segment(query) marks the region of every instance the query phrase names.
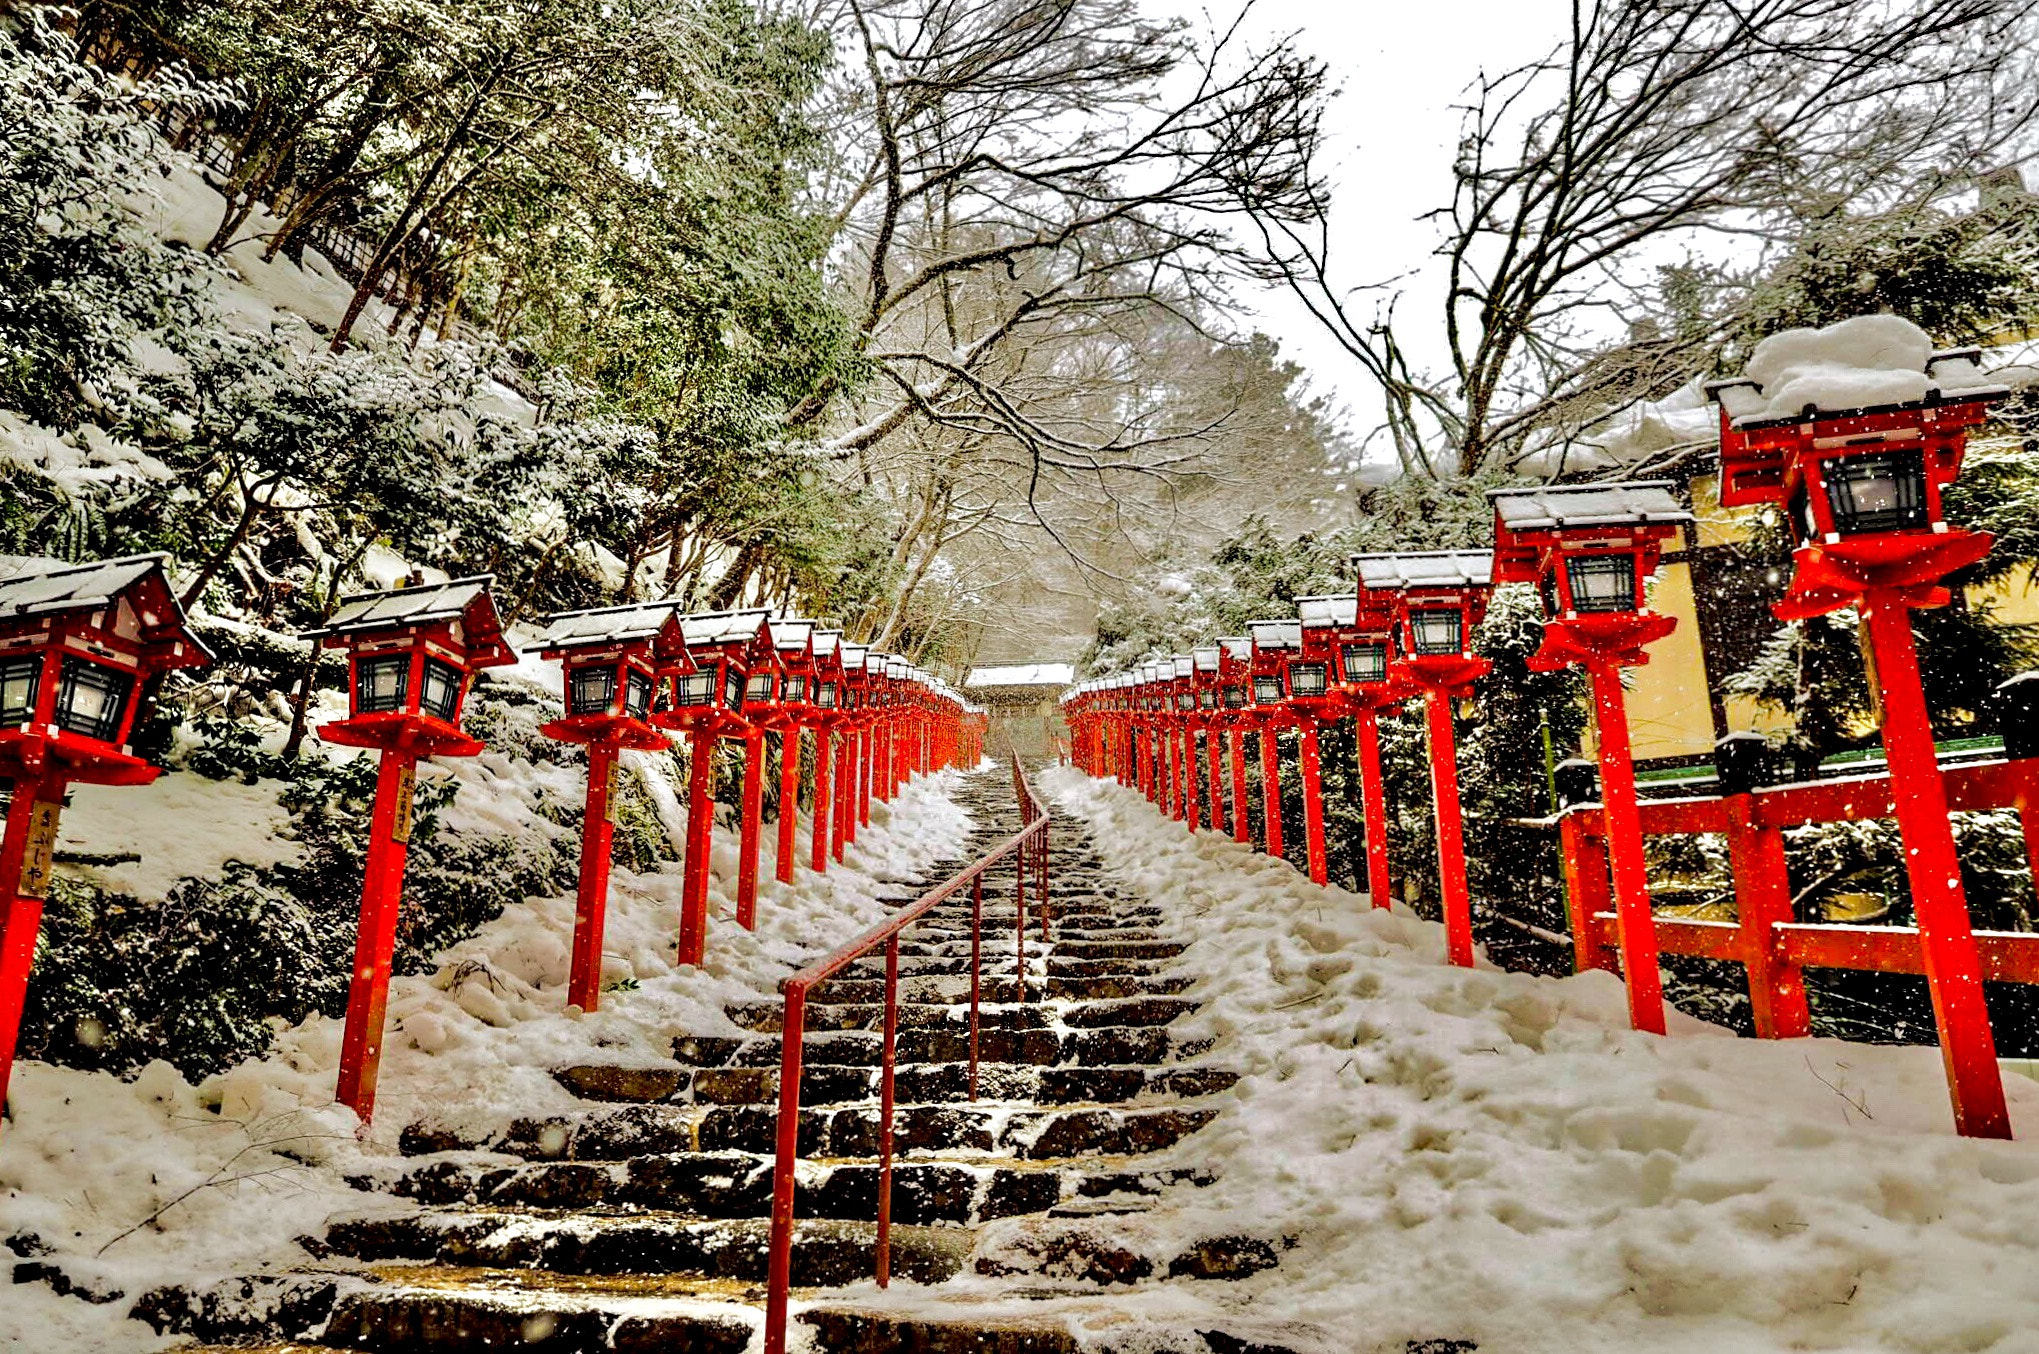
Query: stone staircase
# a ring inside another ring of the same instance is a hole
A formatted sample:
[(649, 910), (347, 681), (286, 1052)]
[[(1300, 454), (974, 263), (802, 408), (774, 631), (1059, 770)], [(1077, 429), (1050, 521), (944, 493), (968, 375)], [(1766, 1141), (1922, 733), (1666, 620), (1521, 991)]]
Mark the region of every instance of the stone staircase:
[[(308, 1244), (325, 1262), (301, 1272), (147, 1295), (136, 1311), (159, 1328), (217, 1341), (310, 1341), (267, 1348), (414, 1351), (739, 1351), (758, 1348), (765, 1289), (780, 1046), (778, 1001), (729, 1009), (748, 1037), (680, 1037), (670, 1067), (569, 1066), (553, 1074), (578, 1100), (574, 1111), (461, 1131), (422, 1122), (403, 1131), (401, 1167), (361, 1185), (375, 1194)], [(1054, 830), (1050, 943), (1033, 924), (1026, 941), (1027, 1002), (1017, 1001), (1011, 872), (996, 872), (986, 892), (979, 1098), (968, 1098), (970, 901), (967, 894), (930, 914), (901, 939), (891, 1294), (959, 1277), (1013, 1274), (1013, 1261), (973, 1260), (980, 1227), (1004, 1218), (1081, 1219), (1143, 1211), (1162, 1190), (1206, 1181), (1196, 1165), (1150, 1159), (1202, 1128), (1235, 1074), (1206, 1060), (1207, 1044), (1172, 1033), (1189, 979), (1165, 971), (1184, 946), (1154, 906), (1120, 899), (1079, 825), (1059, 820)], [(805, 1041), (791, 1344), (826, 1351), (1073, 1351), (1083, 1347), (1062, 1321), (999, 1316), (889, 1314), (884, 1294), (832, 1301), (829, 1291), (873, 1278), (883, 953), (858, 962), (812, 995)], [(1161, 1260), (1083, 1241), (1044, 1242), (1036, 1270), (1013, 1278), (1010, 1296), (1047, 1298), (1126, 1282), (1238, 1278), (1277, 1262), (1268, 1243), (1206, 1237)], [(965, 851), (969, 860), (1008, 836), (1016, 813), (1005, 773), (971, 776), (960, 794), (980, 825)], [(1199, 1330), (1186, 1349), (1278, 1351), (1281, 1347)], [(932, 879), (901, 889), (903, 903)]]

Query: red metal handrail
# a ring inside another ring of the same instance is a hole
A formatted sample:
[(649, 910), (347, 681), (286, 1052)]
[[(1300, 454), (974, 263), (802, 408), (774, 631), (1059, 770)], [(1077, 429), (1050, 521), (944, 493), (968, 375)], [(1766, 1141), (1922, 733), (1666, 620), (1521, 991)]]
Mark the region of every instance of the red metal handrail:
[(766, 1354), (785, 1354), (790, 1284), (805, 1012), (810, 991), (880, 945), (885, 947), (886, 971), (880, 1099), (880, 1166), (877, 1201), (876, 1278), (880, 1287), (889, 1286), (890, 1218), (900, 935), (936, 907), (969, 886), (972, 894), (972, 950), (968, 1089), (971, 1101), (977, 1097), (984, 878), (992, 866), (1010, 856), (1015, 866), (1016, 996), (1026, 1001), (1027, 875), (1034, 871), (1042, 941), (1050, 940), (1048, 893), (1049, 818), (1035, 795), (1015, 754), (1010, 767), (1024, 825), (1019, 832), (895, 916), (785, 980), (780, 986), (785, 998), (764, 1349)]

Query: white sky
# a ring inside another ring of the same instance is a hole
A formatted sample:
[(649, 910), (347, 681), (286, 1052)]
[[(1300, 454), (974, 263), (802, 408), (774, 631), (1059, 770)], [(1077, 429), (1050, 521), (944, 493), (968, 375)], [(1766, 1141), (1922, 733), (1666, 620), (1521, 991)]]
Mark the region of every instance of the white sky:
[[(1564, 32), (1569, 6), (1557, 0), (1296, 0), (1258, 0), (1247, 28), (1258, 44), (1294, 32), (1302, 49), (1326, 59), (1339, 92), (1326, 117), (1328, 167), (1334, 181), (1333, 246), (1343, 285), (1379, 281), (1424, 265), (1436, 240), (1436, 229), (1419, 216), (1450, 201), (1450, 166), (1461, 121), (1455, 107), (1478, 72), (1504, 70), (1547, 51)], [(1298, 304), (1283, 292), (1239, 297), (1256, 303), (1257, 315), (1240, 319), (1277, 337), (1284, 351), (1309, 370), (1311, 386), (1350, 408), (1355, 433), (1370, 427), (1378, 417), (1379, 399), (1357, 367)], [(1416, 278), (1401, 310), (1412, 350), (1425, 357), (1438, 330), (1436, 297)], [(1201, 25), (1235, 10), (1197, 0), (1145, 0), (1149, 13), (1179, 15)]]

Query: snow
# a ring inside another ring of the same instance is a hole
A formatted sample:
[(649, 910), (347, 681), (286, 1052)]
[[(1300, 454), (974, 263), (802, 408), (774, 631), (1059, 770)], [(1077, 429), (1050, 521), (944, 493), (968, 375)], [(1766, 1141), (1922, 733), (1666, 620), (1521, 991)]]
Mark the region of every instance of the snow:
[(89, 877), (109, 890), (126, 891), (145, 903), (162, 900), (175, 882), (186, 877), (218, 877), (228, 859), (263, 866), (296, 861), (298, 845), (278, 834), (290, 824), (290, 815), (276, 803), (283, 783), (267, 779), (250, 786), (237, 781), (214, 781), (190, 772), (168, 772), (147, 788), (74, 785), (59, 824), (58, 852), (138, 854), (138, 861), (86, 867)]
[[(1467, 1340), (1511, 1354), (1649, 1350), (1656, 1354), (1730, 1354), (1780, 1350), (2039, 1351), (2039, 1146), (1954, 1137), (1938, 1055), (1930, 1048), (1742, 1040), (1673, 1012), (1669, 1038), (1630, 1032), (1620, 982), (1604, 972), (1557, 980), (1446, 965), (1441, 926), (1371, 908), (1359, 894), (1314, 886), (1289, 866), (1210, 833), (1188, 834), (1130, 789), (1053, 769), (1040, 782), (1058, 809), (1087, 820), (1129, 884), (1173, 913), (1201, 1009), (1174, 1028), (1218, 1040), (1208, 1058), (1245, 1074), (1214, 1124), (1176, 1149), (1179, 1159), (1215, 1167), (1217, 1184), (1172, 1192), (1161, 1210), (1110, 1222), (1117, 1242), (1161, 1255), (1191, 1236), (1238, 1235), (1294, 1240), (1278, 1267), (1237, 1283), (1181, 1286), (1070, 1304), (1075, 1318), (1100, 1330), (1181, 1317), (1198, 1303), (1355, 1334), (1347, 1349), (1402, 1351), (1413, 1341)], [(2006, 1087), (2019, 1126), (2039, 1129), (2039, 1086), (2014, 1076)], [(999, 1224), (986, 1249), (1019, 1245), (1038, 1219)]]
[[(677, 865), (645, 875), (620, 868), (613, 875), (603, 968), (612, 989), (595, 1015), (564, 1006), (575, 898), (529, 899), (445, 953), (433, 973), (393, 980), (375, 1124), (359, 1136), (351, 1112), (332, 1104), (342, 1022), (318, 1017), (280, 1033), (271, 1053), (192, 1087), (166, 1064), (151, 1064), (135, 1081), (32, 1063), (17, 1065), (0, 1142), (0, 1235), (29, 1250), (32, 1235), (71, 1281), (118, 1300), (90, 1304), (30, 1282), (0, 1290), (0, 1348), (118, 1354), (172, 1347), (124, 1313), (152, 1286), (287, 1269), (311, 1261), (296, 1239), (319, 1234), (327, 1217), (362, 1204), (344, 1177), (394, 1171), (397, 1134), (415, 1119), (490, 1123), (569, 1105), (550, 1069), (578, 1062), (669, 1066), (676, 1034), (737, 1034), (723, 1006), (772, 995), (780, 978), (890, 914), (877, 897), (961, 849), (971, 823), (949, 794), (956, 772), (912, 782), (891, 804), (873, 803), (871, 824), (825, 877), (801, 869), (790, 887), (770, 879), (761, 886), (756, 933), (731, 924), (738, 849), (732, 833), (715, 833), (708, 960), (698, 971), (674, 963), (681, 883)], [(98, 845), (142, 843), (130, 882), (151, 897), (204, 860), (283, 849), (260, 802), (273, 792), (172, 774), (150, 788), (86, 796), (65, 817)], [(579, 773), (487, 754), (444, 762), (431, 772), (463, 781), (447, 827), (535, 829), (527, 804), (538, 791), (580, 797)], [(234, 825), (180, 848), (159, 825), (181, 818)], [(671, 818), (685, 819), (667, 786), (653, 786)], [(151, 796), (211, 797), (177, 811)], [(91, 824), (87, 816), (119, 812), (127, 821)], [(760, 841), (769, 858), (777, 833), (768, 823)], [(413, 891), (406, 907), (433, 905)]]
[(1075, 666), (1068, 663), (1047, 662), (971, 668), (963, 683), (965, 689), (1032, 686), (1067, 686), (1075, 680)]

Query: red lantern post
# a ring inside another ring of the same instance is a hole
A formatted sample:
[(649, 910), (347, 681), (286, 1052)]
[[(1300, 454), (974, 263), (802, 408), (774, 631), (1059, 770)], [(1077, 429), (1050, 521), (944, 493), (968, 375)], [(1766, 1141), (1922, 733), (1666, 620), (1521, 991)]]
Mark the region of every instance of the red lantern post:
[(1212, 831), (1224, 831), (1225, 813), (1221, 727), (1225, 717), (1222, 705), (1222, 647), (1214, 644), (1196, 648), (1192, 655), (1195, 665), (1196, 721), (1202, 740), (1207, 775), (1206, 788), (1207, 820)]
[(36, 557), (0, 565), (0, 770), (10, 787), (4, 832), (0, 839), (0, 1106), (4, 1106), (49, 881), (58, 825), (67, 784), (145, 785), (159, 777), (160, 769), (132, 755), (129, 745), (148, 682), (167, 670), (208, 665), (211, 656), (188, 628), (165, 574), (166, 555), (152, 554), (79, 565)]
[(1442, 898), (1449, 961), (1470, 968), (1474, 960), (1451, 702), (1470, 693), (1473, 682), (1491, 666), (1470, 652), (1471, 633), (1485, 613), (1492, 577), (1492, 554), (1484, 551), (1450, 551), (1357, 556), (1354, 560), (1362, 592), (1394, 595), (1401, 652), (1393, 666), (1425, 696)]
[(1355, 758), (1360, 774), (1369, 897), (1376, 908), (1388, 908), (1392, 905), (1384, 786), (1379, 756), (1378, 711), (1407, 700), (1412, 690), (1390, 670), (1390, 658), (1393, 648), (1394, 600), (1392, 594), (1357, 594), (1299, 599), (1306, 651), (1321, 652), (1333, 677), (1334, 693), (1326, 708), (1335, 714), (1350, 714), (1355, 725)]
[(844, 674), (842, 696), (843, 725), (838, 751), (838, 795), (834, 858), (842, 861), (846, 844), (854, 841), (859, 820), (868, 759), (869, 728), (875, 716), (874, 695), (875, 676), (871, 667), (872, 654), (868, 646), (844, 644), (840, 650)]
[(1546, 671), (1576, 663), (1588, 670), (1595, 694), (1603, 802), (1621, 948), (1633, 1028), (1658, 1033), (1665, 1031), (1660, 975), (1621, 676), (1622, 668), (1648, 662), (1643, 646), (1675, 629), (1675, 620), (1648, 610), (1642, 587), (1657, 565), (1664, 542), (1692, 519), (1672, 495), (1668, 481), (1497, 490), (1489, 494), (1496, 509), (1495, 581), (1538, 583), (1546, 605), (1545, 640), (1529, 666)]
[(598, 1008), (615, 805), (616, 774), (623, 749), (663, 750), (667, 741), (649, 722), (651, 701), (659, 684), (689, 667), (675, 603), (659, 602), (554, 614), (548, 619), (537, 646), (542, 657), (562, 663), (565, 716), (540, 728), (549, 738), (586, 746), (589, 765), (568, 1003), (590, 1012)]
[(1970, 923), (1928, 709), (1925, 704), (1909, 611), (1951, 601), (1941, 579), (1988, 554), (1992, 538), (1945, 522), (1940, 493), (1958, 474), (1968, 430), (1985, 422), (1988, 404), (2009, 392), (1983, 382), (1974, 348), (1933, 354), (1925, 361), (1925, 399), (1855, 408), (1822, 409), (1811, 403), (1786, 415), (1773, 414), (1755, 381), (1722, 382), (1709, 388), (1721, 404), (1722, 503), (1726, 506), (1781, 505), (1796, 540), (1794, 577), (1776, 613), (1783, 620), (1804, 619), (1853, 605), (1864, 617), (1872, 693), (1877, 697), (1908, 876), (1957, 1130), (1968, 1136), (2009, 1137), (2011, 1130), (1984, 997), (1980, 952)]
[(1252, 644), (1252, 686), (1254, 721), (1259, 733), (1263, 788), (1263, 827), (1266, 852), (1276, 856), (1285, 855), (1283, 815), (1281, 796), (1279, 730), (1297, 722), (1288, 704), (1287, 663), (1300, 650), (1300, 622), (1292, 620), (1251, 621), (1248, 627)]
[(755, 609), (683, 616), (681, 632), (692, 667), (671, 677), (665, 707), (651, 715), (653, 725), (685, 732), (689, 736), (690, 756), (686, 850), (682, 868), (682, 919), (676, 954), (680, 963), (699, 966), (705, 955), (708, 916), (709, 870), (713, 836), (713, 754), (719, 737), (746, 737), (751, 730), (743, 714), (749, 665), (770, 649), (769, 612)]
[(384, 1032), (386, 1001), (410, 835), (415, 768), (421, 758), (477, 755), (484, 746), (460, 730), (461, 709), (474, 672), (516, 661), (503, 638), (490, 593), (491, 577), (483, 575), (445, 583), (347, 596), (326, 625), (303, 636), (349, 652), (350, 716), (318, 727), (318, 737), (331, 744), (377, 749), (381, 755), (364, 876), (361, 913), (342, 1047), (337, 1100), (353, 1108), (364, 1124), (371, 1119)]

